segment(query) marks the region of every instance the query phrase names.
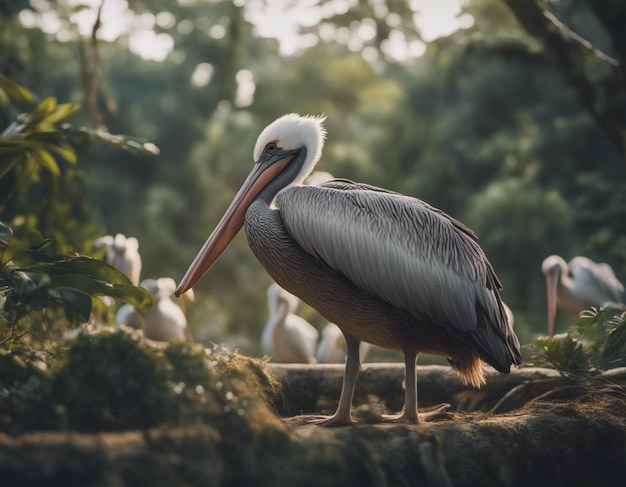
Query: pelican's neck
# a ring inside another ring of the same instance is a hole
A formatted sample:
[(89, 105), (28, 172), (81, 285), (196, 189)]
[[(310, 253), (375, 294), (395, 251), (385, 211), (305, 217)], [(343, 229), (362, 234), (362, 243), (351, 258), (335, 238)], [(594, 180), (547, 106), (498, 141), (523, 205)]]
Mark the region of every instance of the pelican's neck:
[(555, 272), (557, 273), (557, 296), (571, 295), (575, 294), (575, 282), (569, 275), (569, 271), (566, 262), (560, 262), (559, 266)]
[(586, 303), (587, 299), (580, 295), (580, 289), (575, 280), (570, 277), (567, 265), (561, 265), (557, 282), (557, 301), (566, 314), (572, 317), (576, 317), (580, 311), (581, 307), (585, 307), (593, 303)]
[(269, 340), (273, 348), (276, 349), (280, 335), (284, 327), (286, 319), (289, 313), (289, 305), (287, 301), (278, 296), (269, 303), (270, 313), (264, 334), (264, 340)]
[(295, 155), (293, 159), (278, 176), (268, 183), (263, 190), (260, 191), (257, 199), (262, 199), (269, 207), (278, 193), (278, 192), (289, 187), (300, 184), (312, 171), (317, 161), (309, 162), (309, 153), (312, 157), (314, 154), (307, 151), (306, 147), (302, 147)]
[(272, 338), (275, 347), (278, 348), (278, 343), (279, 337), (281, 333), (284, 328), (286, 318), (289, 313), (289, 309), (288, 304), (285, 300), (279, 299), (277, 306), (278, 310), (278, 314), (275, 320), (275, 323), (273, 327)]
[(275, 325), (279, 325), (283, 323), (285, 319), (289, 312), (288, 306), (285, 300), (280, 298), (276, 298), (270, 305), (270, 315), (268, 320), (268, 324)]

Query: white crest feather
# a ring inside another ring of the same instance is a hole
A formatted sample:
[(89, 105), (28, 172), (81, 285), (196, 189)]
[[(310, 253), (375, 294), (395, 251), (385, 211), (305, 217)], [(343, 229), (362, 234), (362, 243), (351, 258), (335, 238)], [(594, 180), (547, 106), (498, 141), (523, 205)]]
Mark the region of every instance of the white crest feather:
[(301, 172), (296, 179), (293, 184), (300, 184), (312, 170), (320, 158), (326, 135), (326, 131), (322, 124), (326, 119), (325, 115), (317, 116), (302, 116), (298, 114), (292, 113), (278, 118), (264, 129), (259, 136), (256, 142), (253, 154), (255, 162), (259, 159), (266, 145), (274, 140), (280, 148), (288, 150), (302, 147), (306, 147), (307, 153)]

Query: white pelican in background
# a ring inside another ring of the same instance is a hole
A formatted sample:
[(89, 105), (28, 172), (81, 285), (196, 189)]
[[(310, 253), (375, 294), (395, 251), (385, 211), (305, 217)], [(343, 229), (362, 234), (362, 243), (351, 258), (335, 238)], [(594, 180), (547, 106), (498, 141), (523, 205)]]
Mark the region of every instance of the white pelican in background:
[(342, 391), (336, 412), (320, 424), (335, 425), (351, 423), (351, 405), (360, 364), (359, 344), (363, 341), (385, 348), (403, 352), (405, 359), (405, 402), (401, 415), (386, 419), (413, 423), (433, 417), (426, 412), (418, 415), (416, 361), (419, 352), (445, 356), (464, 382), (478, 387), (484, 383), (483, 360), (504, 374), (522, 361), (518, 340), (507, 320), (499, 293), (500, 283), (471, 229), (423, 201), (369, 185), (334, 179), (319, 186), (301, 185), (320, 158), (325, 134), (323, 119), (289, 114), (278, 119), (262, 130), (254, 149), (254, 167), (223, 217), (194, 260), (178, 287), (177, 294), (187, 291), (206, 273), (244, 225), (250, 249), (276, 283), (313, 307), (327, 320), (340, 326), (346, 340), (347, 354)]
[(333, 175), (328, 172), (324, 171), (315, 171), (308, 175), (303, 182), (304, 185), (319, 186), (331, 180), (335, 179)]
[(94, 248), (106, 248), (105, 261), (112, 266), (124, 273), (135, 287), (139, 283), (142, 267), (142, 261), (138, 249), (139, 245), (138, 240), (134, 237), (127, 237), (119, 232), (115, 237), (108, 235), (99, 238), (94, 241)]
[(507, 319), (508, 322), (512, 329), (514, 326), (514, 315), (510, 307), (504, 302), (502, 304), (504, 308), (504, 309)]
[[(344, 363), (346, 359), (346, 342), (343, 334), (340, 328), (335, 323), (328, 323), (322, 330), (322, 336), (316, 351), (316, 358), (319, 363)], [(360, 347), (360, 358), (363, 362), (371, 347), (370, 343), (361, 342)]]
[(319, 334), (317, 330), (304, 319), (294, 313), (299, 303), (299, 299), (274, 282), (267, 290), (267, 297), (269, 313), (268, 320), (262, 334), (262, 351), (276, 362), (289, 363), (316, 363), (315, 351)]
[(592, 307), (598, 308), (606, 303), (621, 303), (624, 286), (616, 277), (611, 267), (604, 263), (597, 263), (583, 256), (574, 257), (567, 265), (563, 258), (557, 255), (551, 255), (542, 262), (542, 270), (546, 282), (548, 317), (548, 334), (553, 337), (557, 303), (570, 319), (575, 319), (582, 310)]
[[(151, 340), (168, 342), (169, 341), (186, 340), (193, 341), (185, 314), (181, 309), (171, 298), (174, 293), (176, 285), (172, 278), (166, 277), (164, 278), (143, 280), (140, 285), (148, 290), (152, 295), (154, 299), (153, 305), (148, 311), (141, 314), (144, 324), (144, 336)], [(116, 324), (123, 324), (137, 328), (141, 327), (135, 311), (129, 304), (120, 307), (116, 314)]]

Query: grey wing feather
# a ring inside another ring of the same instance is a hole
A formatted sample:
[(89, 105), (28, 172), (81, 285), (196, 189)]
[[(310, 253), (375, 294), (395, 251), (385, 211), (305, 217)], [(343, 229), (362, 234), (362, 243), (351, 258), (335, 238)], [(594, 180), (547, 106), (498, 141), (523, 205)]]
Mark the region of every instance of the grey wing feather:
[(590, 283), (590, 289), (595, 289), (601, 294), (595, 299), (599, 302), (611, 301), (616, 302), (621, 302), (624, 286), (616, 277), (612, 268), (607, 263), (596, 263), (585, 257), (581, 256), (577, 256), (570, 261), (568, 265), (571, 273), (577, 281)]
[[(478, 325), (477, 308), (492, 323), (505, 327), (502, 316), (503, 310), (494, 287), (499, 287), (499, 282), (471, 232), (464, 226), (420, 200), (365, 185), (356, 185), (348, 181), (332, 181), (319, 187), (292, 187), (280, 192), (277, 197), (277, 204), (286, 227), (294, 239), (308, 252), (321, 258), (331, 267), (341, 272), (360, 287), (396, 306), (441, 325), (450, 325), (459, 331), (474, 331)], [(503, 327), (500, 332), (508, 334)]]

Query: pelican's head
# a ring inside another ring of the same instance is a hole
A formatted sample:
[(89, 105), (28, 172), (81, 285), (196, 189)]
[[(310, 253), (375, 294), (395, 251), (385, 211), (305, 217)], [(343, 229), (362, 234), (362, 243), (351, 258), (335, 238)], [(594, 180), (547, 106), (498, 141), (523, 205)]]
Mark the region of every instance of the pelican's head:
[(176, 291), (178, 296), (190, 289), (213, 264), (243, 226), (247, 209), (257, 200), (265, 201), (269, 205), (280, 190), (295, 184), (300, 184), (312, 171), (321, 154), (326, 132), (322, 124), (326, 117), (301, 116), (296, 114), (289, 114), (281, 117), (273, 122), (264, 129), (257, 139), (253, 154), (255, 163), (251, 172), (236, 195), (226, 212), (192, 263)]
[(265, 128), (258, 137), (254, 148), (253, 157), (255, 162), (260, 162), (263, 156), (280, 151), (286, 153), (301, 149), (306, 149), (306, 155), (300, 170), (291, 184), (300, 184), (312, 171), (315, 165), (320, 158), (326, 135), (326, 131), (323, 126), (326, 116), (303, 116), (294, 113), (281, 116)]
[(278, 308), (281, 304), (286, 306), (287, 310), (287, 313), (295, 312), (300, 302), (299, 298), (286, 290), (276, 283), (274, 283), (267, 289), (267, 294), (268, 304), (270, 308)]
[(567, 268), (567, 265), (563, 258), (557, 255), (550, 255), (549, 257), (545, 258), (541, 265), (543, 275), (554, 274), (558, 277), (558, 276), (563, 270)]

